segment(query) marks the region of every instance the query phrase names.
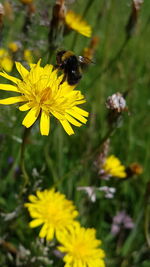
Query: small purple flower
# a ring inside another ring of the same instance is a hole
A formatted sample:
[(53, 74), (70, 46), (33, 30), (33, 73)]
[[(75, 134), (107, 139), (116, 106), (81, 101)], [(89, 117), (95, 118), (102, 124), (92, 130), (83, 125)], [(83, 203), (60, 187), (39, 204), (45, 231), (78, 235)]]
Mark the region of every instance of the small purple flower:
[(13, 157), (11, 156), (9, 156), (7, 160), (9, 165), (11, 165), (14, 161)]
[(132, 218), (124, 211), (119, 211), (121, 212), (118, 212), (116, 216), (113, 217), (113, 221), (111, 229), (111, 233), (115, 236), (116, 235), (120, 232), (121, 229), (130, 229), (134, 228), (135, 223), (134, 225)]

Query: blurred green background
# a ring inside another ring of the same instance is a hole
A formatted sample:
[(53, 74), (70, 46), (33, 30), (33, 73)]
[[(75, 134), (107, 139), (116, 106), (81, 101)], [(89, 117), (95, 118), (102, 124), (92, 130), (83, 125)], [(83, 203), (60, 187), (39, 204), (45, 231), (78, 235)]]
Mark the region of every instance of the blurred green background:
[[(102, 246), (106, 253), (106, 266), (125, 266), (146, 267), (150, 266), (150, 257), (148, 243), (150, 246), (149, 225), (150, 218), (149, 195), (150, 190), (149, 179), (149, 159), (150, 151), (149, 132), (150, 119), (149, 115), (150, 103), (149, 89), (150, 85), (150, 55), (149, 51), (150, 33), (150, 1), (145, 0), (139, 12), (135, 30), (119, 54), (126, 37), (126, 28), (132, 8), (132, 0), (96, 0), (90, 1), (78, 0), (68, 7), (81, 15), (87, 10), (84, 18), (93, 28), (93, 36), (99, 36), (99, 43), (93, 59), (94, 63), (88, 67), (78, 87), (84, 94), (87, 100), (84, 109), (90, 112), (90, 116), (86, 125), (75, 129), (75, 135), (70, 137), (64, 131), (55, 118), (52, 118), (52, 125), (49, 137), (40, 136), (38, 121), (32, 128), (25, 153), (25, 165), (30, 178), (30, 185), (23, 197), (18, 196), (23, 183), (23, 179), (19, 165), (19, 156), (24, 128), (21, 124), (25, 114), (19, 111), (17, 105), (7, 106), (0, 106), (0, 176), (1, 180), (0, 191), (1, 222), (0, 233), (0, 266), (58, 266), (63, 266), (62, 261), (54, 259), (49, 252), (50, 259), (55, 260), (53, 264), (43, 262), (38, 259), (35, 263), (31, 263), (32, 256), (42, 255), (42, 245), (38, 246), (38, 229), (33, 230), (28, 228), (29, 217), (22, 204), (26, 201), (28, 193), (34, 193), (38, 188), (43, 189), (54, 186), (74, 202), (80, 212), (79, 220), (83, 226), (96, 228), (98, 238), (102, 240)], [(52, 8), (55, 1), (35, 1), (36, 10), (33, 15), (27, 36), (22, 34), (26, 10), (20, 1), (9, 1), (12, 7), (13, 16), (12, 20), (6, 14), (3, 23), (1, 46), (6, 48), (9, 42), (20, 41), (23, 49), (31, 49), (35, 63), (41, 56), (43, 65), (48, 62), (55, 64), (55, 50), (49, 62), (48, 37), (49, 28), (46, 23), (50, 21)], [(110, 154), (116, 155), (125, 166), (137, 161), (143, 168), (143, 174), (127, 180), (120, 180), (116, 178), (112, 178), (108, 181), (101, 180), (94, 165), (97, 156), (94, 152), (100, 145), (101, 140), (108, 131), (106, 101), (107, 97), (117, 92), (128, 92), (126, 99), (129, 112), (124, 112), (120, 125), (110, 139)], [(89, 45), (90, 39), (72, 31), (64, 37), (58, 48), (74, 51), (78, 55), (82, 55), (83, 49)], [(86, 194), (77, 190), (77, 186), (96, 186), (106, 185), (117, 188), (113, 199), (106, 199), (103, 194), (99, 194), (95, 203), (90, 202)], [(132, 230), (122, 230), (121, 234), (114, 237), (111, 233), (111, 226), (113, 218), (117, 212), (124, 210), (131, 216), (135, 225)], [(31, 252), (26, 263), (23, 259), (19, 265), (17, 265), (15, 255), (8, 248), (3, 245), (3, 239), (17, 249), (21, 245)], [(0, 99), (11, 94), (1, 91)], [(18, 75), (14, 67), (11, 75)], [(14, 213), (14, 217), (9, 218), (5, 215)], [(20, 54), (18, 60), (24, 62)], [(1, 77), (1, 83), (6, 81)], [(0, 1), (5, 5), (7, 1)], [(99, 77), (95, 79), (100, 72)]]

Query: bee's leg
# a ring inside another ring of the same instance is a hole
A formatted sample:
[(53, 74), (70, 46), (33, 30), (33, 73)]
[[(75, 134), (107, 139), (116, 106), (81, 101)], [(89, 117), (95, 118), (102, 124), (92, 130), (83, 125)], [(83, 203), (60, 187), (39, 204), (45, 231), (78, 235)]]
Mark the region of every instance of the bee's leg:
[(53, 66), (53, 69), (58, 69), (59, 68), (59, 64), (58, 66), (57, 64)]
[(59, 83), (62, 84), (66, 81), (67, 76), (68, 75), (64, 74), (62, 81)]

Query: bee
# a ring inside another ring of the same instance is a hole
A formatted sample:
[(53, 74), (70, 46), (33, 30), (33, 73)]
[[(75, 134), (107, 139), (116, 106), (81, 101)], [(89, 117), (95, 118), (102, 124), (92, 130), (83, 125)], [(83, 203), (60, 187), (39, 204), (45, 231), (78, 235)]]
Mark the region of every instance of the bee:
[(64, 76), (61, 82), (61, 85), (66, 79), (68, 83), (70, 85), (75, 85), (79, 82), (82, 77), (82, 72), (85, 67), (90, 63), (93, 62), (89, 59), (81, 56), (77, 56), (71, 51), (62, 50), (58, 52), (56, 56), (57, 65), (54, 67), (58, 68), (64, 72)]

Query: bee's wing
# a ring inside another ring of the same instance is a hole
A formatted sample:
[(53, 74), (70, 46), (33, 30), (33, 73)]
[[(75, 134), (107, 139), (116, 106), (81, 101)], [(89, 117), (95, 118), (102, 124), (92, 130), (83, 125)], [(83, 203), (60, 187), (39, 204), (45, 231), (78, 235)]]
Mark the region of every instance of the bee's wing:
[(88, 65), (92, 63), (94, 64), (94, 62), (93, 61), (86, 57), (80, 56), (78, 56), (78, 61), (82, 64)]

